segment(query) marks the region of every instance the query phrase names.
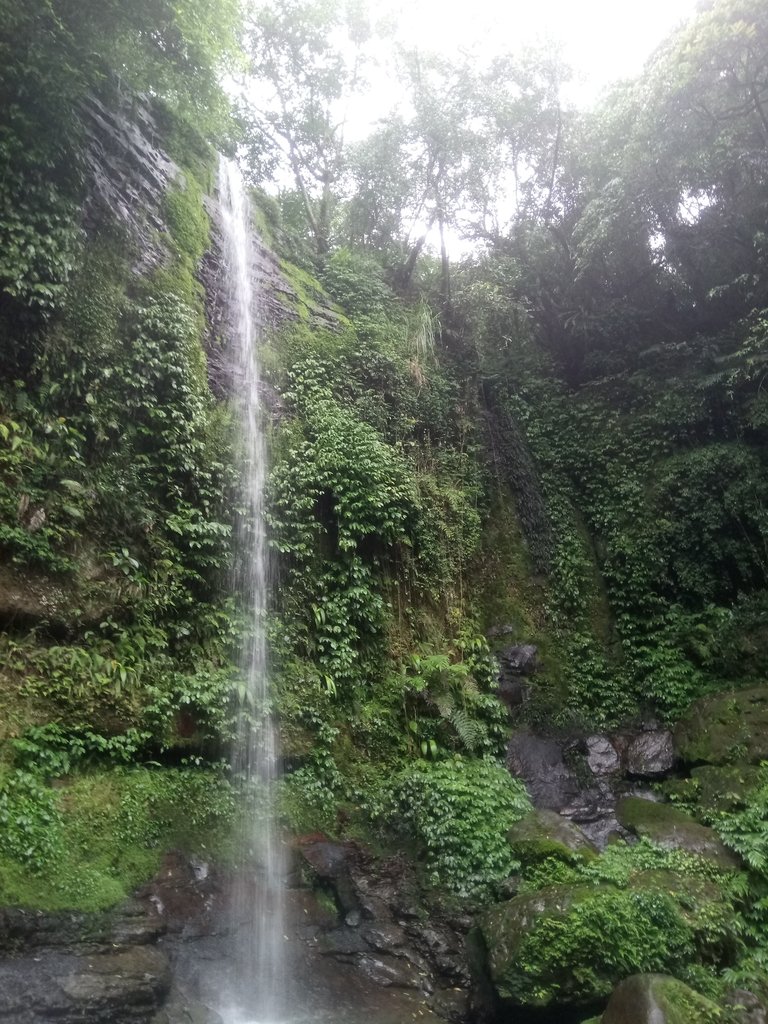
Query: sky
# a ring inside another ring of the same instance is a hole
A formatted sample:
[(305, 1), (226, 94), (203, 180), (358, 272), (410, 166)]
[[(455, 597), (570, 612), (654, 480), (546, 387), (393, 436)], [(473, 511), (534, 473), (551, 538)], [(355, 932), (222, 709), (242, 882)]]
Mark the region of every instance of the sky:
[(592, 103), (610, 82), (636, 75), (655, 48), (679, 24), (695, 11), (695, 0), (553, 0), (412, 0), (386, 0), (375, 5), (376, 12), (390, 10), (400, 38), (419, 41), (421, 48), (446, 53), (478, 47), (483, 51), (513, 51), (519, 46), (553, 38), (561, 43), (565, 59), (574, 69), (578, 79), (569, 98), (580, 106)]

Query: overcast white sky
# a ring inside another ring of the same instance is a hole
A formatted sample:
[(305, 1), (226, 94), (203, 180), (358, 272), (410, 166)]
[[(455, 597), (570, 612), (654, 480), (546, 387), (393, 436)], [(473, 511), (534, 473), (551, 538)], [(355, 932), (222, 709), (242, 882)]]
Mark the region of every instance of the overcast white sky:
[(571, 98), (587, 105), (611, 82), (636, 75), (658, 44), (695, 9), (695, 0), (534, 0), (405, 0), (385, 0), (373, 6), (377, 14), (391, 11), (398, 27), (397, 36), (412, 42), (416, 39), (422, 49), (449, 52), (480, 47), (486, 52), (513, 51), (519, 46), (550, 38), (561, 42), (565, 59), (583, 81)]

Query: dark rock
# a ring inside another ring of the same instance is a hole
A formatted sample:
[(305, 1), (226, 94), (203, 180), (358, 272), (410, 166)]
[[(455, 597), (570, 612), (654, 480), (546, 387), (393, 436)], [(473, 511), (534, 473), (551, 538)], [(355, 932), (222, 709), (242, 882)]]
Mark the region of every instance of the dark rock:
[(555, 812), (543, 809), (533, 811), (514, 824), (507, 835), (514, 852), (524, 863), (554, 857), (568, 862), (596, 856), (597, 850), (580, 828)]
[(498, 681), (499, 687), (499, 696), (510, 709), (522, 704), (527, 697), (528, 686), (525, 679), (535, 672), (539, 666), (538, 649), (533, 645), (515, 645), (503, 649), (497, 652), (499, 671)]
[(647, 778), (656, 778), (667, 774), (673, 766), (675, 760), (672, 734), (666, 730), (654, 730), (641, 733), (633, 738), (629, 743), (625, 755), (625, 763), (626, 771), (631, 775)]
[(117, 945), (147, 944), (156, 941), (165, 931), (165, 924), (150, 901), (130, 900), (111, 911), (91, 914), (72, 911), (37, 911), (20, 908), (0, 908), (0, 951), (17, 954), (42, 949), (69, 949), (81, 952), (98, 950), (105, 947), (110, 949)]
[(137, 947), (82, 957), (53, 951), (44, 956), (16, 958), (0, 962), (0, 1018), (16, 1024), (39, 1024), (51, 1020), (66, 1024), (86, 1021), (90, 1024), (144, 1024), (160, 1006), (170, 986), (170, 972), (167, 958), (159, 950), (146, 946)]
[(600, 1024), (708, 1024), (722, 1015), (716, 1005), (673, 977), (656, 974), (630, 975), (614, 989)]
[(186, 938), (194, 938), (211, 933), (217, 926), (213, 907), (214, 898), (218, 891), (218, 881), (207, 864), (194, 858), (189, 858), (175, 850), (166, 854), (158, 874), (139, 891), (142, 899), (153, 906), (168, 932), (182, 935)]
[(745, 690), (705, 697), (694, 702), (674, 729), (674, 740), (677, 753), (686, 764), (703, 764), (722, 765), (740, 763), (756, 764), (768, 758), (768, 685)]
[(509, 646), (497, 653), (503, 674), (512, 674), (520, 676), (527, 676), (533, 674), (539, 666), (540, 663), (537, 646), (529, 644)]
[(728, 993), (723, 1002), (733, 1017), (737, 1024), (765, 1024), (768, 1017), (765, 1006), (751, 991), (739, 989)]
[(329, 884), (333, 888), (339, 908), (346, 919), (350, 915), (357, 915), (356, 919), (359, 923), (361, 910), (351, 872), (355, 854), (354, 847), (320, 839), (315, 841), (303, 843), (300, 848), (301, 853), (306, 862), (311, 866), (319, 881)]
[(397, 954), (405, 944), (406, 940), (405, 932), (399, 925), (386, 923), (371, 923), (363, 926), (361, 933), (370, 948), (378, 952)]
[(319, 879), (331, 881), (348, 874), (352, 849), (346, 845), (325, 840), (318, 840), (301, 845), (301, 852), (304, 858), (313, 868)]
[(683, 811), (668, 804), (628, 796), (617, 803), (617, 817), (621, 824), (638, 836), (646, 837), (666, 849), (679, 849), (711, 860), (725, 870), (738, 870), (740, 863), (738, 857), (726, 848), (713, 829), (701, 825)]
[(358, 930), (347, 928), (338, 928), (322, 933), (319, 937), (319, 947), (323, 953), (330, 955), (340, 955), (347, 956), (369, 951), (369, 945)]
[(410, 989), (424, 989), (425, 978), (417, 969), (401, 960), (382, 955), (362, 954), (356, 961), (358, 968), (368, 979), (376, 984), (386, 987), (394, 987)]
[(78, 970), (59, 979), (62, 989), (72, 1001), (95, 1012), (100, 1008), (115, 1010), (127, 1005), (138, 1007), (152, 1006), (157, 1004), (170, 987), (170, 973), (167, 958), (159, 950), (145, 947), (137, 947), (132, 949), (85, 958), (80, 961)]
[(429, 1001), (431, 1008), (442, 1018), (454, 1024), (462, 1024), (469, 1016), (469, 993), (465, 990), (458, 988), (449, 989), (439, 989), (433, 993)]
[(586, 742), (587, 750), (587, 763), (590, 770), (594, 775), (602, 776), (612, 774), (620, 770), (621, 764), (619, 754), (608, 736), (595, 735), (587, 738)]
[(224, 1020), (218, 1012), (192, 998), (173, 991), (171, 996), (160, 1011), (152, 1018), (150, 1024), (224, 1024)]
[(556, 740), (536, 735), (526, 730), (514, 733), (508, 745), (506, 762), (510, 771), (525, 782), (536, 807), (560, 811), (579, 795), (580, 787), (574, 774), (564, 763), (562, 746)]

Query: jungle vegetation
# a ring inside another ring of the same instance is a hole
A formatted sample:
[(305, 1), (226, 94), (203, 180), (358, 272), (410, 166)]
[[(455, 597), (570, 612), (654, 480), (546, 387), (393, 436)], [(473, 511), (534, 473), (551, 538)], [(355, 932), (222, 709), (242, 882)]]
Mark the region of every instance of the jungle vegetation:
[[(270, 653), (286, 767), (282, 797), (285, 828), (406, 846), (423, 866), (424, 884), (477, 904), (493, 900), (518, 863), (504, 837), (528, 799), (500, 762), (512, 723), (497, 697), (492, 627), (539, 648), (542, 662), (517, 722), (554, 731), (607, 729), (649, 718), (673, 724), (696, 697), (763, 683), (768, 667), (768, 10), (762, 0), (709, 1), (650, 58), (640, 78), (615, 86), (593, 110), (572, 109), (564, 98), (569, 71), (555, 52), (526, 49), (476, 65), (414, 49), (389, 53), (400, 102), (361, 139), (348, 141), (341, 112), (384, 46), (361, 7), (324, 0), (284, 0), (243, 11), (234, 0), (30, 1), (0, 1), (0, 576), (3, 633), (0, 639), (0, 899), (29, 905), (105, 907), (151, 873), (163, 844), (225, 843), (233, 802), (225, 754), (240, 693), (235, 651), (245, 623), (229, 584), (239, 515), (232, 402), (209, 371), (226, 340), (212, 335), (198, 273), (211, 236), (201, 197), (215, 189), (216, 148), (239, 153), (253, 189), (254, 218), (300, 300), (286, 326), (263, 340), (263, 370), (282, 407), (270, 426), (269, 533), (278, 580), (270, 610)], [(577, 960), (611, 921), (645, 915), (648, 934), (630, 942), (653, 952), (643, 969), (665, 969), (713, 995), (727, 970), (762, 979), (768, 805), (763, 784), (749, 808), (714, 821), (750, 871), (719, 879), (728, 906), (705, 942), (672, 904), (655, 907), (629, 893), (582, 912), (562, 958)], [(163, 198), (163, 261), (136, 271), (141, 254), (117, 222), (83, 223), (88, 178), (83, 111), (92, 96), (119, 110), (140, 94), (153, 111), (166, 149), (184, 173)], [(623, 878), (670, 862), (644, 845), (589, 865), (524, 865), (524, 887)], [(7, 597), (23, 580), (44, 600), (13, 612)], [(311, 308), (335, 303), (334, 322), (319, 328)], [(199, 808), (190, 821), (173, 812), (183, 798)], [(696, 879), (705, 869), (676, 864)]]

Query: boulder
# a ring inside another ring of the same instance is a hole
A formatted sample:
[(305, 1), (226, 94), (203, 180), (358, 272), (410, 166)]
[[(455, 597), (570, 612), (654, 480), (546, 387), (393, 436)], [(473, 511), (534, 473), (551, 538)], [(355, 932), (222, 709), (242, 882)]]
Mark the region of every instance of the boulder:
[(693, 703), (675, 728), (674, 739), (677, 754), (687, 764), (702, 764), (723, 765), (741, 763), (757, 764), (768, 757), (768, 685), (744, 690), (701, 698)]
[(720, 1019), (722, 1015), (718, 1006), (675, 978), (660, 974), (637, 974), (624, 979), (614, 990), (599, 1024), (707, 1024)]
[(519, 895), (480, 914), (473, 940), (484, 973), (496, 996), (507, 1008), (588, 1007), (608, 997), (613, 987), (628, 973), (715, 959), (719, 956), (731, 956), (738, 944), (738, 922), (734, 911), (715, 882), (670, 871), (643, 871), (622, 885), (577, 883), (552, 885), (538, 891)]
[(738, 857), (726, 848), (713, 829), (701, 825), (683, 811), (671, 805), (635, 797), (627, 797), (617, 802), (616, 813), (620, 824), (635, 834), (649, 839), (666, 849), (679, 849), (711, 860), (719, 867), (726, 870), (737, 870), (740, 865)]
[(668, 773), (673, 766), (675, 758), (672, 734), (667, 730), (650, 730), (639, 734), (630, 740), (625, 753), (625, 766), (628, 774), (644, 778), (658, 778)]
[(538, 669), (540, 662), (537, 646), (530, 644), (508, 646), (497, 653), (503, 675), (527, 676), (532, 674)]
[(554, 857), (569, 862), (597, 856), (596, 848), (578, 826), (550, 810), (533, 811), (514, 824), (508, 834), (508, 839), (515, 853), (524, 863)]
[(602, 735), (594, 735), (586, 738), (587, 756), (587, 764), (592, 774), (599, 776), (614, 774), (620, 770), (621, 764), (619, 753), (609, 737)]
[(693, 769), (691, 774), (696, 790), (696, 803), (706, 811), (731, 811), (748, 806), (751, 792), (761, 784), (761, 771), (757, 766), (751, 765), (718, 766), (704, 765)]
[(736, 989), (728, 993), (723, 1002), (737, 1024), (765, 1024), (768, 1017), (765, 1006), (755, 994), (749, 991), (741, 989)]
[(170, 970), (166, 956), (157, 949), (145, 945), (126, 949), (84, 956), (55, 952), (40, 956), (19, 957), (0, 962), (0, 1018), (18, 1024), (41, 1024), (49, 1020), (67, 1024), (86, 1021), (90, 1024), (143, 1024), (159, 1009), (170, 987)]
[(483, 946), (486, 951), (486, 965), (491, 982), (498, 997), (517, 1006), (549, 1005), (555, 1000), (554, 989), (565, 985), (565, 999), (560, 1001), (568, 1001), (571, 974), (565, 965), (554, 964), (545, 976), (537, 975), (532, 977), (524, 955), (526, 939), (546, 922), (565, 922), (572, 908), (595, 896), (596, 887), (587, 885), (557, 885), (537, 892), (520, 895), (505, 903), (493, 907), (481, 914), (478, 923)]
[(557, 740), (537, 735), (527, 730), (521, 730), (512, 735), (508, 745), (506, 762), (510, 771), (525, 782), (536, 807), (560, 811), (577, 798), (580, 792), (580, 787), (574, 774), (564, 763), (562, 746)]

